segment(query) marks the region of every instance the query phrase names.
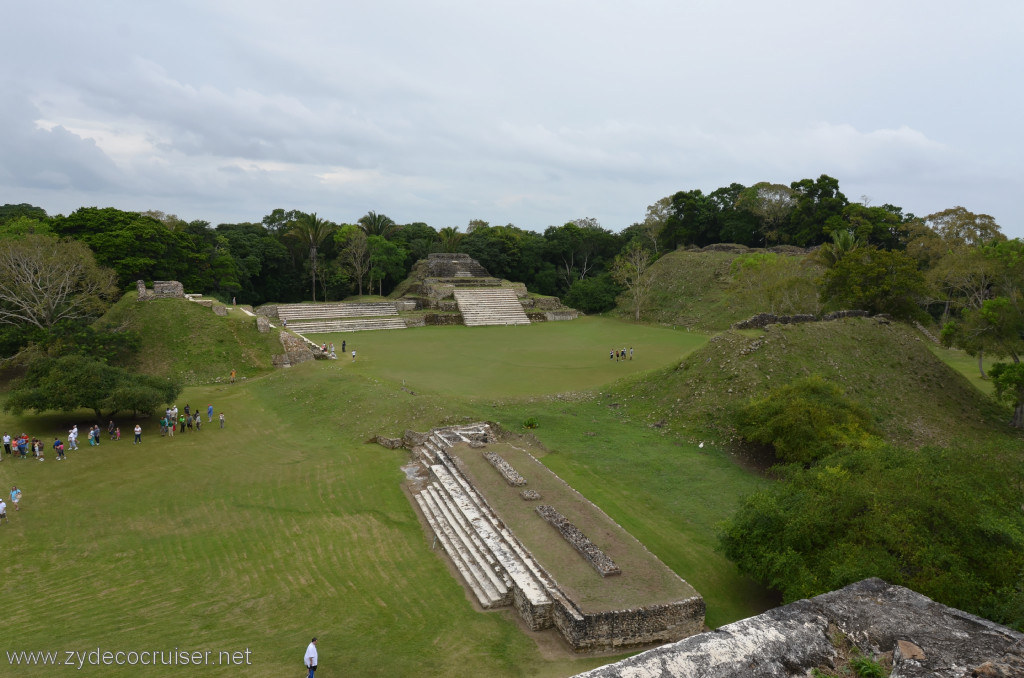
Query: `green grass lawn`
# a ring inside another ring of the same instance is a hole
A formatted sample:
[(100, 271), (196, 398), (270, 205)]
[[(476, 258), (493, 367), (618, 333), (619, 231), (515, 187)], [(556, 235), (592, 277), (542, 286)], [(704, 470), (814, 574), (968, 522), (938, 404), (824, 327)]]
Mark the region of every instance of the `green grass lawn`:
[[(567, 676), (610, 661), (551, 652), (551, 636), (524, 633), (511, 611), (478, 612), (431, 545), (401, 487), (404, 453), (365, 443), (373, 436), (485, 417), (515, 428), (527, 415), (539, 418), (537, 434), (550, 451), (544, 462), (596, 503), (707, 597), (709, 622), (716, 625), (758, 612), (772, 602), (713, 550), (713, 529), (744, 493), (761, 483), (713, 450), (699, 451), (587, 397), (550, 398), (545, 394), (603, 387), (622, 376), (668, 365), (704, 342), (701, 336), (598, 319), (516, 328), (435, 328), (344, 335), (358, 350), (359, 359), (307, 363), (290, 369), (259, 374), (243, 383), (189, 387), (178, 402), (225, 412), (228, 426), (162, 439), (153, 420), (144, 421), (144, 444), (133, 447), (128, 432), (134, 421), (118, 419), (127, 440), (69, 453), (67, 462), (5, 460), (0, 465), (0, 487), (17, 483), (25, 493), (23, 509), (0, 527), (3, 651), (175, 650), (250, 651), (251, 666), (158, 667), (86, 666), (79, 675), (296, 676), (308, 637), (319, 635), (322, 676)], [(0, 428), (50, 439), (72, 422), (91, 423), (90, 413), (0, 418)], [(50, 675), (54, 667), (10, 667), (0, 655), (0, 675)], [(637, 349), (635, 361), (616, 364), (606, 354), (616, 344)]]
[[(598, 317), (585, 317), (574, 321), (531, 324), (527, 326), (488, 327), (437, 326), (401, 331), (379, 331), (314, 335), (314, 341), (334, 343), (344, 369), (406, 385), (417, 392), (491, 398), (511, 397), (591, 389), (614, 380), (677, 360), (708, 341), (705, 335), (627, 323)], [(610, 350), (634, 348), (634, 360), (619, 362), (609, 359)], [(357, 349), (356, 362), (340, 354), (343, 339), (348, 352)]]

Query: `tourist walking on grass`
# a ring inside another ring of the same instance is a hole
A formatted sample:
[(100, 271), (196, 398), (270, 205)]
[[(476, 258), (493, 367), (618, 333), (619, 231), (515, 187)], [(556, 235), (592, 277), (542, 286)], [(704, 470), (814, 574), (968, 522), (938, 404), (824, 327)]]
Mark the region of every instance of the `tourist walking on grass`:
[(55, 452), (57, 461), (64, 459), (66, 459), (65, 452), (65, 448), (63, 442), (58, 439), (60, 438), (54, 438), (53, 448)]
[(308, 671), (307, 678), (314, 678), (314, 674), (317, 668), (318, 661), (317, 642), (317, 638), (313, 636), (312, 640), (308, 646), (304, 658), (304, 665)]
[(208, 422), (208, 423), (212, 423), (213, 416), (214, 412), (214, 408), (212, 404), (208, 404), (207, 410)]
[(78, 429), (77, 424), (69, 431), (68, 438), (68, 445), (71, 450), (78, 450), (77, 440), (78, 436)]
[(220, 428), (224, 430), (225, 424), (225, 416), (223, 412), (222, 411), (219, 415), (219, 420)]
[(356, 358), (356, 350), (352, 350), (351, 354), (352, 360), (352, 362), (355, 362)]
[(117, 428), (112, 420), (108, 423), (108, 430), (109, 438), (111, 441), (115, 440), (115, 433)]
[(134, 428), (134, 437), (133, 444), (141, 444), (141, 437), (142, 429), (140, 424), (136, 424)]
[(10, 493), (10, 499), (13, 506), (16, 511), (20, 511), (20, 503), (22, 495), (22, 491), (14, 484)]
[(232, 369), (230, 373), (230, 383), (235, 383), (236, 375), (236, 370)]
[(0, 524), (6, 520), (9, 524), (9, 520), (6, 513), (7, 509), (7, 505), (1, 497), (0, 500)]
[(9, 456), (13, 455), (12, 454), (11, 441), (11, 436), (5, 432), (2, 439), (4, 448), (4, 452)]

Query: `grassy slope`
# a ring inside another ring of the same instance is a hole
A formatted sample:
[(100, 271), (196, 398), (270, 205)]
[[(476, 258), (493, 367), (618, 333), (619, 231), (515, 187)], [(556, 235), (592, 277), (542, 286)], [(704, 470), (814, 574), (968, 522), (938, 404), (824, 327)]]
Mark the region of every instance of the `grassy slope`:
[(971, 385), (965, 377), (937, 359), (916, 333), (899, 324), (883, 325), (869, 319), (852, 318), (833, 322), (770, 326), (763, 331), (725, 332), (677, 365), (622, 389), (622, 397), (655, 417), (680, 426), (694, 425), (729, 434), (728, 422), (738, 405), (796, 377), (817, 374), (839, 385), (850, 396), (867, 405), (890, 440), (913, 445), (930, 443), (945, 444), (969, 436), (1006, 435), (1005, 413)]
[[(544, 347), (553, 345), (552, 327), (574, 335), (576, 325), (535, 326), (536, 333), (495, 334), (447, 327), (439, 344), (421, 340), (431, 328), (386, 334), (404, 339), (404, 350), (387, 349), (381, 332), (347, 336), (359, 346), (359, 361), (312, 362), (231, 385), (190, 386), (180, 399), (226, 412), (228, 427), (162, 440), (147, 419), (143, 448), (125, 441), (70, 453), (68, 462), (0, 462), (0, 485), (20, 484), (26, 492), (25, 509), (0, 528), (6, 556), (0, 568), (0, 599), (5, 600), (5, 649), (178, 648), (253, 650), (254, 664), (245, 675), (281, 675), (291, 671), (310, 634), (320, 635), (324, 665), (356, 675), (410, 675), (566, 676), (605, 662), (604, 658), (546, 657), (508, 612), (479, 614), (435, 552), (400, 487), (403, 453), (363, 443), (373, 435), (485, 417), (509, 422), (559, 399), (497, 400), (493, 385), (481, 396), (466, 392), (463, 377), (449, 368), (461, 354), (492, 353), (495, 384), (523, 369), (504, 354), (549, 355), (548, 376), (534, 384), (534, 391), (610, 380), (656, 363), (611, 363), (603, 353), (578, 352), (576, 369)], [(705, 472), (695, 465), (688, 472), (722, 480), (720, 485), (696, 484), (681, 503), (668, 465), (664, 481), (641, 486), (652, 462), (677, 450), (668, 438), (637, 444), (646, 431), (582, 400), (577, 411), (602, 438), (602, 453), (620, 461), (605, 468), (563, 465), (568, 480), (585, 492), (602, 488), (608, 473), (622, 476), (607, 485), (608, 512), (687, 579), (700, 586), (691, 569), (725, 572), (720, 589), (708, 594), (710, 623), (719, 623), (758, 612), (770, 602), (707, 545), (707, 536), (736, 500), (720, 497), (761, 482), (730, 464)], [(693, 336), (599, 319), (590, 326), (602, 348), (617, 331), (626, 332), (647, 359), (684, 354), (694, 346)], [(413, 395), (382, 372), (396, 356), (433, 367), (409, 384), (428, 379), (436, 394)], [(551, 448), (553, 459), (587, 454), (591, 439), (573, 440), (580, 424), (566, 418), (557, 425), (544, 414), (543, 431), (568, 436)], [(0, 417), (0, 428), (14, 428), (45, 437), (63, 429), (74, 417)], [(101, 667), (81, 674), (111, 676), (140, 672), (129, 667)], [(230, 675), (238, 669), (224, 666), (192, 670), (191, 675)], [(43, 675), (53, 669), (19, 669), (19, 675)], [(640, 500), (622, 501), (622, 490)], [(654, 505), (664, 514), (647, 515)]]
[[(649, 301), (645, 308), (644, 319), (655, 323), (706, 332), (724, 330), (734, 323), (766, 310), (762, 308), (748, 296), (730, 293), (731, 263), (739, 255), (731, 252), (702, 252), (677, 250), (662, 257), (652, 267), (655, 280)], [(812, 275), (815, 269), (809, 267), (807, 274)]]
[(201, 384), (227, 380), (232, 369), (237, 370), (239, 378), (247, 378), (272, 370), (271, 355), (282, 352), (276, 329), (262, 335), (255, 330), (255, 319), (235, 310), (226, 317), (216, 316), (211, 309), (178, 299), (160, 299), (139, 303), (134, 292), (129, 292), (100, 320), (101, 324), (115, 327), (127, 324), (144, 336), (144, 345), (133, 367), (144, 373), (176, 376), (185, 384)]

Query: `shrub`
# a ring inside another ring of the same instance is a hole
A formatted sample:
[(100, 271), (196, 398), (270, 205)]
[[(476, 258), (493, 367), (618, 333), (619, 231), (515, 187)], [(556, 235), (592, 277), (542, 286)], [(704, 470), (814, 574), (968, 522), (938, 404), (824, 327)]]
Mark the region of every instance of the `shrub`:
[(809, 464), (839, 448), (865, 445), (871, 440), (873, 433), (869, 415), (863, 407), (845, 397), (838, 387), (817, 375), (795, 380), (789, 384), (772, 390), (766, 397), (752, 400), (739, 411), (738, 428), (741, 435), (749, 441), (770, 445), (774, 448), (776, 456), (783, 461)]

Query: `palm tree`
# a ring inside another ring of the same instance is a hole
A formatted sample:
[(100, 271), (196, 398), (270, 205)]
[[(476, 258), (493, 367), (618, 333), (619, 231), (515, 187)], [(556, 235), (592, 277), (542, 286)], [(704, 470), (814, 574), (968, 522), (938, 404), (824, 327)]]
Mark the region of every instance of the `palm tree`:
[(816, 256), (819, 262), (829, 268), (834, 266), (847, 254), (865, 245), (863, 240), (857, 237), (851, 229), (833, 231), (831, 234), (832, 242), (823, 244), (818, 250)]
[(309, 246), (312, 277), (312, 290), (313, 300), (315, 303), (317, 260), (318, 248), (326, 238), (335, 228), (334, 223), (319, 218), (316, 213), (299, 215), (293, 224), (291, 231), (303, 244)]
[(394, 221), (385, 215), (370, 211), (358, 220), (358, 225), (368, 237), (375, 235), (387, 238), (395, 233), (399, 227)]
[(439, 230), (438, 234), (441, 245), (442, 252), (449, 253), (456, 252), (461, 240), (465, 234), (458, 231), (458, 227), (444, 227)]

